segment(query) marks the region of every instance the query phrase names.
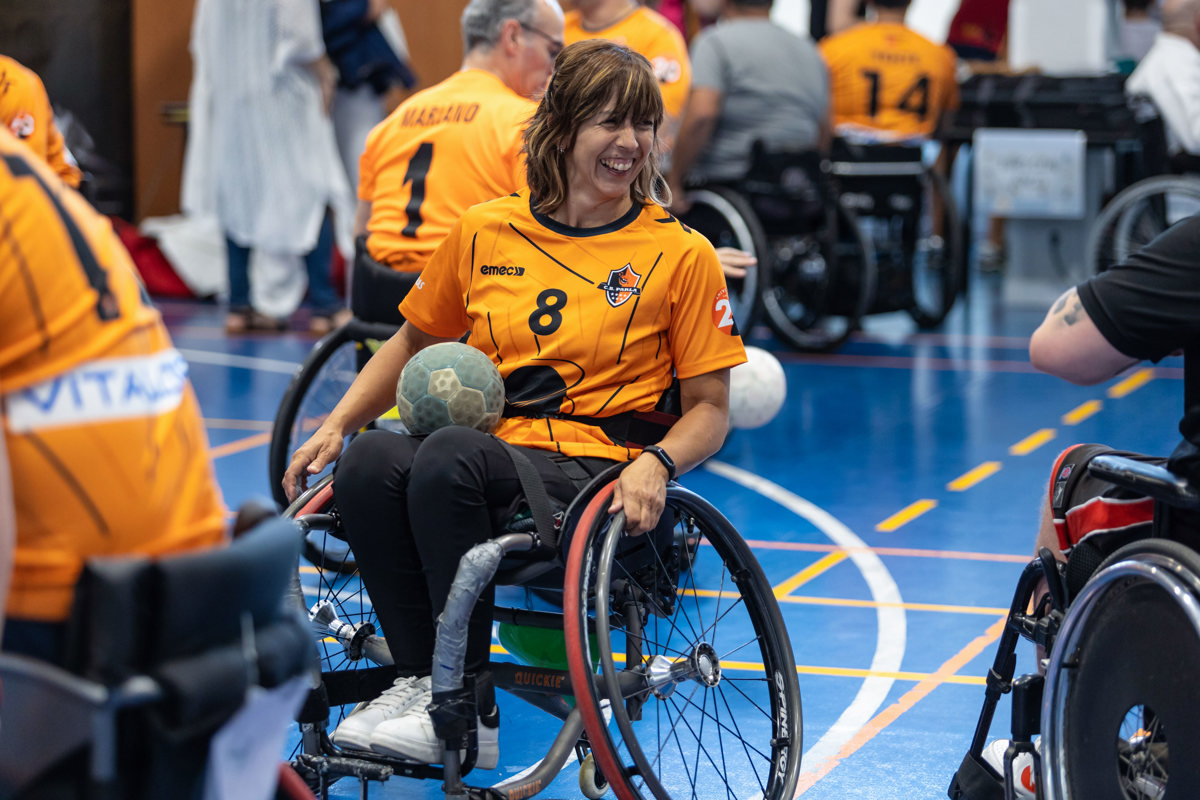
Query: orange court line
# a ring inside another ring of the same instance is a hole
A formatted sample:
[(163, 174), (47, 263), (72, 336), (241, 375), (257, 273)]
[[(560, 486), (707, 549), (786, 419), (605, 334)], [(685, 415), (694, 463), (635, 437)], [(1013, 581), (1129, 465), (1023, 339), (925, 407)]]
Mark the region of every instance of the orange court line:
[(1154, 370), (1150, 368), (1143, 368), (1136, 371), (1118, 383), (1114, 385), (1107, 390), (1108, 397), (1113, 398), (1122, 398), (1135, 391), (1154, 379), (1155, 375)]
[(898, 700), (873, 718), (835, 755), (829, 758), (814, 771), (802, 774), (794, 797), (798, 797), (824, 777), (844, 760), (853, 754), (928, 695), (936, 688), (956, 676), (955, 673), (996, 641), (1004, 630), (1007, 619), (1007, 614), (988, 627), (985, 633), (968, 644), (927, 678), (921, 681)]
[(844, 551), (848, 553), (859, 552), (870, 552), (878, 555), (912, 557), (938, 558), (952, 560), (967, 560), (1025, 564), (1031, 560), (1032, 555), (1001, 554), (964, 551), (932, 550), (886, 547), (844, 548), (834, 544), (825, 544), (769, 541), (765, 540), (744, 540), (751, 548), (767, 550), (786, 550), (806, 552), (823, 552)]
[(215, 459), (252, 449), (269, 443), (271, 439), (271, 432), (264, 432), (210, 448), (210, 457)]

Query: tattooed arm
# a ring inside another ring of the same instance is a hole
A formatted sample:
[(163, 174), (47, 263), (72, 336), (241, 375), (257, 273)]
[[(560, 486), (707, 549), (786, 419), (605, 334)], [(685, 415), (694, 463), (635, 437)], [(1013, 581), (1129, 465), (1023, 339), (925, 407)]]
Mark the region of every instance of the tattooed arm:
[(1072, 288), (1062, 295), (1053, 305), (1031, 339), (1029, 349), (1031, 361), (1038, 370), (1057, 376), (1076, 384), (1089, 385), (1105, 381), (1138, 362), (1114, 348), (1096, 326), (1081, 303), (1076, 289)]

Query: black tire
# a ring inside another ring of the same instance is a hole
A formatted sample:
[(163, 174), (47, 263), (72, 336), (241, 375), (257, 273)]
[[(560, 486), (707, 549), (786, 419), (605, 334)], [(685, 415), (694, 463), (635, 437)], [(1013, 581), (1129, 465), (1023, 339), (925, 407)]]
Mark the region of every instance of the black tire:
[(760, 282), (761, 303), (768, 323), (777, 336), (792, 347), (802, 351), (823, 352), (837, 348), (858, 328), (861, 317), (869, 311), (876, 292), (876, 263), (871, 243), (864, 237), (853, 211), (837, 203), (829, 206), (825, 215), (825, 223), (815, 230), (797, 232), (774, 243), (774, 251)]
[(733, 317), (742, 336), (747, 336), (758, 317), (760, 275), (767, 269), (770, 256), (767, 238), (757, 217), (744, 197), (728, 187), (712, 186), (688, 192), (687, 198), (691, 205), (689, 211), (679, 217), (683, 223), (704, 235), (716, 247), (733, 247), (749, 252), (758, 260), (758, 266), (748, 269), (744, 278), (726, 278)]
[(909, 308), (909, 314), (920, 328), (932, 328), (941, 324), (952, 308), (956, 298), (964, 286), (965, 269), (960, 218), (945, 177), (927, 169), (922, 179), (923, 189), (923, 211), (915, 249), (910, 264), (912, 303)]
[[(375, 696), (392, 682), (395, 673), (371, 603), (348, 550), (332, 498), (332, 476), (327, 476), (315, 484), (284, 511), (283, 517), (297, 520), (305, 535), (304, 559), (299, 563), (293, 594), (300, 607), (310, 620), (316, 642), (322, 676), (321, 702), (328, 703), (328, 730), (334, 729), (358, 702)], [(310, 755), (326, 755), (332, 752), (323, 726), (302, 726), (299, 750)], [(331, 619), (351, 627), (343, 628)]]
[[(268, 477), (273, 497), (280, 508), (286, 508), (288, 503), (282, 484), (284, 474), (295, 450), (308, 439), (342, 397), (371, 353), (395, 330), (391, 326), (367, 323), (354, 320), (323, 337), (316, 345), (294, 375), (279, 405), (273, 425), (268, 454)], [(322, 478), (327, 470), (309, 480)]]
[(1168, 797), (1200, 797), (1200, 763), (1192, 757), (1200, 748), (1200, 695), (1195, 690), (1195, 677), (1200, 671), (1200, 556), (1180, 543), (1159, 539), (1147, 539), (1125, 546), (1108, 558), (1069, 608), (1052, 651), (1047, 675), (1042, 763), (1044, 796), (1052, 800), (1125, 800), (1129, 798), (1158, 798), (1169, 787)]
[[(572, 684), (596, 762), (620, 800), (687, 798), (791, 800), (796, 788), (802, 750), (802, 707), (791, 646), (774, 594), (750, 549), (726, 519), (701, 497), (675, 485), (669, 486), (664, 521), (655, 532), (635, 538), (625, 536), (623, 514), (610, 519), (604, 511), (612, 491), (600, 493), (583, 514), (571, 546), (565, 584), (564, 624)], [(679, 532), (701, 538), (687, 569), (680, 569)], [(599, 649), (599, 663), (592, 663), (588, 631), (593, 625)], [(612, 723), (605, 723), (605, 709), (611, 711)]]
[(1176, 176), (1153, 176), (1127, 187), (1112, 198), (1103, 208), (1090, 229), (1086, 245), (1085, 255), (1090, 273), (1096, 274), (1124, 261), (1130, 254), (1139, 250), (1178, 219), (1200, 208), (1200, 179)]

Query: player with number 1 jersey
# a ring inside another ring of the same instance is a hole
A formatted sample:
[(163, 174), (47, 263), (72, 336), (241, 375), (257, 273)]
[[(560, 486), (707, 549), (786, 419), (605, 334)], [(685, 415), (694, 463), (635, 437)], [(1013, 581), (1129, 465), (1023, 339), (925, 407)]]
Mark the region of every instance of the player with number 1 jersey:
[(0, 418), (16, 490), (17, 545), (8, 618), (52, 623), (66, 619), (76, 579), (85, 559), (93, 556), (167, 553), (220, 543), (224, 535), (224, 508), (208, 456), (206, 435), (183, 356), (174, 348), (159, 313), (148, 303), (129, 259), (110, 225), (6, 130), (0, 129), (0, 306)]
[(552, 415), (607, 417), (625, 412), (651, 410), (674, 377), (684, 379), (734, 366), (746, 359), (732, 316), (727, 291), (712, 244), (656, 204), (635, 205), (620, 219), (602, 228), (572, 228), (531, 210), (528, 191), (472, 207), (452, 231), (400, 308), (412, 324), (435, 336), (457, 336), (468, 328), (470, 343), (490, 356), (504, 376), (510, 415), (495, 433), (512, 444), (557, 451), (567, 456), (629, 460), (634, 454), (594, 425)]
[[(958, 91), (955, 75), (956, 60), (953, 51), (926, 38), (903, 24), (903, 9), (898, 9), (898, 20), (863, 23), (820, 41), (819, 48), (830, 72), (833, 126), (839, 135), (857, 132), (873, 138), (896, 140), (927, 138), (933, 135), (943, 112), (958, 107)], [(895, 8), (878, 8), (881, 17)]]
[(463, 212), (473, 204), (504, 195), (525, 185), (521, 132), (536, 105), (532, 101), (517, 94), (492, 73), (478, 68), (460, 71), (440, 83), (409, 98), (370, 133), (360, 163), (359, 200), (371, 204), (367, 245), (372, 258), (399, 271), (419, 272), (431, 254)]

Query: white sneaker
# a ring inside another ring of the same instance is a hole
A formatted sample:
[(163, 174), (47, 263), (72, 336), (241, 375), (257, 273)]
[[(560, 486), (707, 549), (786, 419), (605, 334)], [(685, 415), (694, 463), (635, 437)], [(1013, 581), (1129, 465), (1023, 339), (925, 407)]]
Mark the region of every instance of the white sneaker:
[[(439, 764), (443, 762), (444, 742), (436, 736), (431, 718), (424, 706), (411, 708), (406, 714), (382, 723), (376, 727), (370, 738), (371, 749), (382, 754), (427, 764)], [(478, 748), (476, 768), (488, 770), (495, 769), (498, 763), (498, 727), (489, 727), (477, 721), (477, 744)], [(460, 751), (460, 758), (465, 758), (465, 751)]]
[[(1032, 755), (1027, 752), (1021, 752), (1013, 759), (1012, 766), (1015, 796), (1019, 800), (1033, 800), (1036, 796), (1036, 782), (1038, 777), (1035, 769)], [(1002, 777), (1004, 776), (1004, 755), (1011, 742), (1007, 739), (998, 739), (986, 746), (982, 753), (982, 759)], [(1040, 739), (1033, 745), (1040, 754)]]
[(357, 709), (344, 719), (332, 735), (331, 739), (339, 748), (370, 751), (371, 734), (380, 723), (397, 718), (414, 707), (423, 708), (431, 700), (431, 679), (427, 676), (421, 678), (409, 677), (396, 679), (392, 686), (385, 690), (380, 696)]

